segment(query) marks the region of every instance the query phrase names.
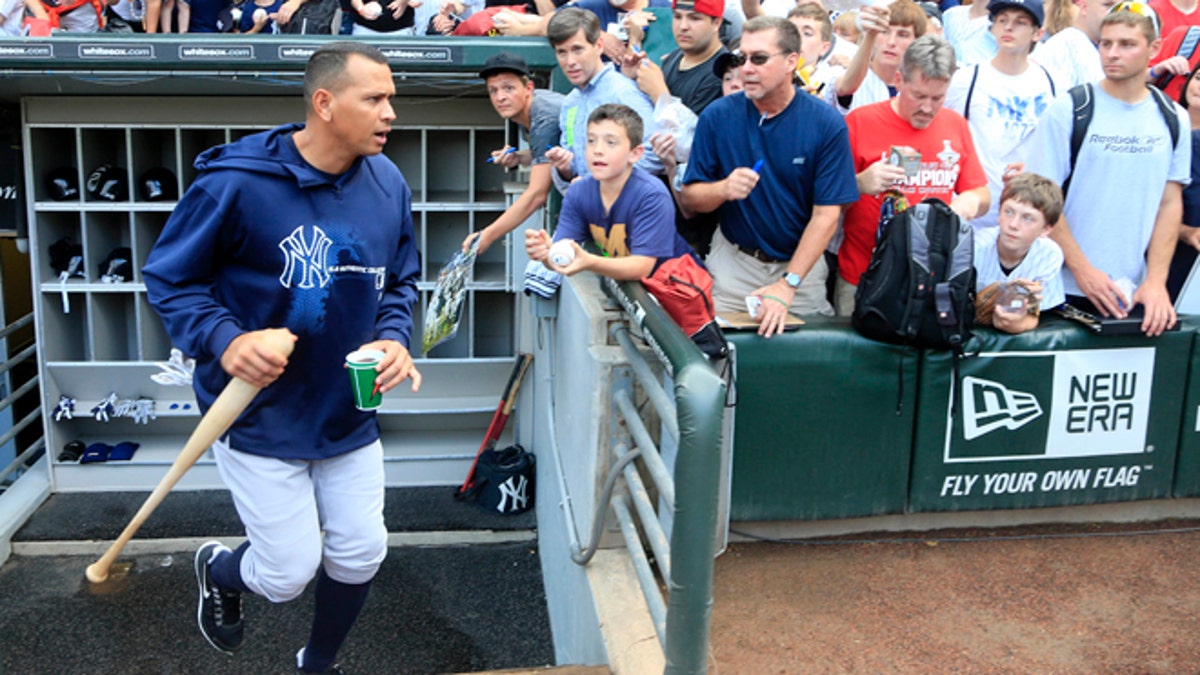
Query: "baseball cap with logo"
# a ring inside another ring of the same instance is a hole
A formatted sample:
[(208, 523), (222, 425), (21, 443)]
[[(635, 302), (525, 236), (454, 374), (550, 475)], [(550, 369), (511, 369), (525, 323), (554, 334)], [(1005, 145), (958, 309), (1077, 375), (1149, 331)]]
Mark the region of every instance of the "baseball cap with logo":
[(672, 6), (673, 9), (684, 11), (691, 11), (715, 18), (722, 18), (724, 11), (724, 3), (719, 0), (674, 0)]
[(499, 52), (489, 57), (485, 62), (483, 67), (479, 73), (480, 77), (484, 79), (503, 72), (508, 72), (527, 77), (532, 77), (525, 60), (519, 56), (506, 52)]
[(987, 6), (988, 16), (993, 19), (996, 14), (1005, 9), (1014, 8), (1024, 10), (1033, 17), (1037, 27), (1043, 27), (1045, 19), (1044, 9), (1042, 0), (991, 0)]

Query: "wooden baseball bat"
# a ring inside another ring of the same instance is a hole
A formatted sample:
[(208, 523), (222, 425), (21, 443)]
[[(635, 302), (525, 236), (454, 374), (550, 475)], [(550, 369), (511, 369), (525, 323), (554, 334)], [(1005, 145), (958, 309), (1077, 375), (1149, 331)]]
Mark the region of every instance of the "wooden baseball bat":
[[(120, 535), (100, 558), (86, 569), (86, 578), (94, 584), (107, 580), (112, 565), (125, 546), (171, 490), (207, 449), (224, 434), (259, 392), (260, 388), (235, 377), (227, 385), (200, 421), (173, 464)], [(264, 334), (269, 346), (285, 357), (290, 355), (294, 346), (294, 339), (291, 333), (285, 329), (271, 329)]]

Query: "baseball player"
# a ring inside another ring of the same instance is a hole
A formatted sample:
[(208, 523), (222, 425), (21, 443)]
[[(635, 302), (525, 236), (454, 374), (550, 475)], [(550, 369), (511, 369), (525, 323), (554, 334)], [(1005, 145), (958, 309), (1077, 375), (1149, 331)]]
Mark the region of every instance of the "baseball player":
[[(384, 351), (375, 385), (384, 393), (409, 378), (414, 393), (422, 381), (408, 350), (419, 265), (411, 213), (411, 193), (397, 167), (381, 154), (395, 116), (389, 100), (396, 92), (385, 56), (363, 43), (337, 42), (322, 47), (311, 56), (305, 71), (306, 123), (281, 126), (202, 153), (195, 162), (199, 175), (175, 208), (143, 271), (149, 295), (175, 345), (196, 359), (194, 385), (201, 408), (207, 409), (232, 376), (264, 388), (213, 451), (221, 475), (232, 495), (249, 540), (234, 552), (214, 541), (201, 546), (194, 561), (199, 590), (198, 624), (203, 635), (215, 648), (230, 654), (241, 645), (244, 629), (240, 595), (250, 591), (276, 603), (291, 600), (316, 576), (314, 617), (308, 642), (297, 654), (298, 672), (340, 672), (334, 658), (365, 603), (372, 580), (386, 554), (382, 449), (375, 414), (356, 410), (343, 364), (346, 353), (363, 348)], [(262, 329), (286, 327), (297, 339), (289, 359), (262, 346)]]

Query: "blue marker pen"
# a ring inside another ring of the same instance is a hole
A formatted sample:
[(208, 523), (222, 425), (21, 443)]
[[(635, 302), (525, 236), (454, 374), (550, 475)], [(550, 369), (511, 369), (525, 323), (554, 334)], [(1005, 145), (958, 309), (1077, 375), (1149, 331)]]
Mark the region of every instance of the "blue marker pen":
[[(504, 155), (510, 154), (516, 152), (516, 148), (512, 148), (510, 147), (501, 154)], [(486, 163), (494, 163), (496, 157), (489, 157), (486, 161)]]
[(755, 163), (752, 168), (755, 173), (759, 173), (765, 163), (763, 159), (758, 159)]

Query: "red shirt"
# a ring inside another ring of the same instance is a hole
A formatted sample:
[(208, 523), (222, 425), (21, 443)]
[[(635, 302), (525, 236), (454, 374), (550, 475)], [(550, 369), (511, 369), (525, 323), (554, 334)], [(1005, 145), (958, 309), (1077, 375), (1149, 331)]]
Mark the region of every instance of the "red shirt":
[[(916, 129), (893, 110), (890, 99), (850, 111), (846, 118), (856, 175), (881, 158), (886, 158), (892, 146), (910, 146), (920, 153), (920, 170), (917, 175), (895, 184), (912, 206), (928, 198), (937, 198), (949, 204), (954, 195), (987, 185), (987, 178), (978, 159), (967, 121), (954, 111), (942, 107), (926, 129)], [(863, 195), (846, 210), (843, 223), (845, 237), (838, 254), (839, 275), (855, 286), (869, 264), (875, 240), (884, 193), (876, 196)]]
[(1181, 26), (1200, 25), (1200, 11), (1194, 8), (1191, 13), (1185, 14), (1169, 0), (1149, 0), (1149, 5), (1157, 15), (1161, 24), (1160, 37), (1164, 38), (1170, 35), (1173, 30)]
[[(1189, 59), (1189, 70), (1194, 69), (1200, 65), (1200, 44), (1189, 53), (1179, 54), (1183, 42), (1191, 26), (1183, 25), (1166, 34), (1163, 40), (1163, 44), (1158, 54), (1149, 62), (1152, 67), (1169, 58), (1179, 55)], [(1189, 78), (1187, 74), (1182, 75), (1166, 75), (1158, 77), (1153, 83), (1161, 89), (1172, 101), (1178, 101), (1181, 93)]]

